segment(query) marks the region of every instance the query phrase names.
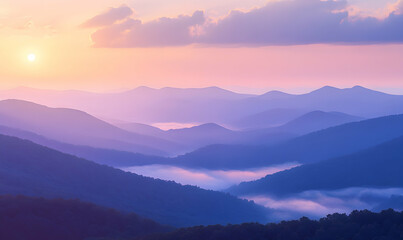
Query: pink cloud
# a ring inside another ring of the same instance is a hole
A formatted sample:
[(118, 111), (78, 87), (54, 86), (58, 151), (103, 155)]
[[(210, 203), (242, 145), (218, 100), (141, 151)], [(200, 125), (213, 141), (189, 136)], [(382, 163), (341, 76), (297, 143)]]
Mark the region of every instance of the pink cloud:
[(115, 8), (110, 8), (104, 12), (88, 20), (81, 25), (81, 27), (89, 28), (100, 27), (111, 25), (115, 23), (120, 20), (123, 20), (131, 16), (133, 13), (132, 9), (125, 5)]
[(201, 11), (196, 11), (190, 16), (182, 15), (175, 18), (162, 18), (149, 22), (143, 23), (139, 20), (130, 18), (126, 18), (123, 22), (117, 23), (98, 29), (91, 37), (96, 47), (140, 47), (163, 46), (169, 46), (186, 45), (190, 44), (194, 41), (191, 33), (193, 28), (204, 23), (205, 21), (204, 13)]

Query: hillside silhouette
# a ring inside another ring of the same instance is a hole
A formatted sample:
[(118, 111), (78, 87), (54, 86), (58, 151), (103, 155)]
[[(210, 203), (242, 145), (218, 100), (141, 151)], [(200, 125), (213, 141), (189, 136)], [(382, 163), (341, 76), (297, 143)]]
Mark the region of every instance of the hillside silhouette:
[(138, 215), (131, 213), (122, 213), (115, 210), (76, 200), (50, 199), (26, 197), (24, 196), (0, 196), (0, 238), (9, 240), (24, 239), (59, 240), (102, 239), (127, 239), (152, 233), (171, 231), (173, 228), (161, 225), (153, 221), (139, 217)]

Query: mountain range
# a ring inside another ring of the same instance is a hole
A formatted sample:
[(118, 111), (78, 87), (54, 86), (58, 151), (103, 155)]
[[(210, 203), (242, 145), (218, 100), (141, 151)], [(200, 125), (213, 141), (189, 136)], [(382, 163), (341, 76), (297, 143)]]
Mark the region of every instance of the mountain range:
[[(296, 197), (308, 191), (330, 191), (357, 188), (369, 189), (402, 188), (403, 179), (400, 173), (403, 169), (403, 114), (403, 96), (391, 95), (356, 86), (348, 89), (325, 87), (306, 94), (290, 94), (274, 91), (261, 95), (239, 94), (215, 87), (200, 89), (154, 89), (143, 87), (120, 93), (91, 93), (76, 91), (52, 91), (21, 88), (16, 90), (0, 92), (0, 99), (10, 96), (27, 100), (6, 99), (0, 101), (0, 194), (23, 195), (34, 197), (78, 199), (102, 206), (116, 209), (124, 214), (132, 212), (163, 224), (182, 226), (251, 222), (264, 222), (278, 218), (282, 210), (265, 208), (250, 201), (240, 199), (230, 194), (243, 197), (262, 195), (275, 196), (282, 199)], [(219, 179), (240, 183), (239, 176), (256, 174), (279, 165), (291, 163), (300, 166), (271, 174), (263, 178), (231, 187), (226, 193), (204, 190), (200, 188), (142, 176), (115, 169), (135, 166), (154, 165), (152, 169), (164, 168), (168, 164), (167, 172), (208, 181)], [(401, 195), (388, 195), (373, 209), (381, 209), (387, 206), (400, 206)], [(163, 130), (153, 126), (166, 122), (196, 125), (179, 129)]]
[(100, 148), (118, 151), (160, 156), (173, 156), (186, 153), (211, 144), (236, 144), (259, 145), (268, 145), (288, 140), (302, 134), (344, 123), (359, 120), (360, 118), (340, 113), (310, 112), (279, 127), (240, 131), (234, 131), (213, 123), (204, 124), (190, 128), (176, 129), (166, 131), (144, 124), (133, 123), (129, 124), (119, 124), (113, 125), (81, 111), (62, 108), (52, 108), (21, 100), (2, 100), (0, 104), (0, 125), (34, 133), (42, 136), (48, 139), (72, 145), (78, 145), (96, 148)]
[[(0, 126), (0, 133), (30, 140), (39, 144), (110, 166), (119, 167), (153, 164), (175, 164), (181, 161), (182, 156), (175, 158), (164, 158), (157, 152), (146, 152), (147, 149), (139, 149), (130, 147), (122, 149), (119, 145), (104, 145), (109, 142), (89, 141), (93, 139), (97, 140), (101, 135), (102, 139), (113, 138), (121, 142), (119, 134), (124, 133), (132, 138), (139, 136), (138, 141), (142, 140), (146, 137), (149, 137), (148, 145), (156, 147), (163, 141), (174, 143), (181, 147), (182, 151), (194, 149), (216, 143), (227, 143), (234, 144), (243, 143), (253, 147), (252, 145), (262, 145), (267, 146), (286, 141), (295, 137), (304, 132), (308, 132), (351, 121), (359, 120), (359, 118), (340, 113), (328, 113), (317, 111), (306, 114), (282, 126), (278, 127), (257, 130), (241, 131), (235, 131), (224, 128), (216, 124), (206, 124), (190, 128), (165, 131), (143, 124), (131, 124), (138, 129), (151, 129), (156, 133), (151, 136), (141, 135), (123, 130), (102, 121), (85, 113), (68, 109), (55, 109), (23, 101), (14, 100), (0, 101), (0, 111), (5, 117), (0, 118), (0, 123), (7, 126)], [(27, 119), (28, 114), (42, 116), (29, 123)], [(64, 118), (56, 117), (60, 112), (64, 112)], [(57, 128), (58, 124), (64, 125), (64, 128)], [(6, 120), (13, 117), (19, 120)], [(14, 105), (24, 106), (16, 109)], [(82, 135), (92, 136), (85, 139)], [(65, 119), (74, 119), (66, 122)], [(151, 156), (144, 155), (145, 153)]]
[(331, 158), (350, 154), (374, 146), (401, 136), (403, 135), (403, 115), (394, 115), (355, 122), (348, 123), (318, 131), (301, 136), (282, 143), (274, 144), (269, 146), (225, 145), (213, 145), (202, 148), (195, 151), (175, 158), (173, 164), (195, 168), (220, 169), (240, 169), (261, 167), (284, 163), (299, 163), (303, 164), (317, 162)]
[(273, 124), (283, 124), (300, 114), (316, 110), (328, 112), (335, 111), (366, 118), (370, 118), (403, 113), (403, 96), (387, 94), (357, 86), (343, 89), (327, 86), (305, 94), (290, 94), (274, 91), (261, 95), (239, 94), (215, 87), (196, 89), (181, 89), (171, 88), (153, 89), (145, 87), (140, 87), (129, 91), (114, 93), (92, 93), (80, 91), (66, 91), (42, 90), (27, 88), (19, 88), (10, 90), (0, 91), (0, 99), (21, 99), (53, 107), (73, 108), (87, 112), (92, 115), (106, 119), (119, 120), (128, 122), (145, 123), (171, 122), (188, 123), (207, 123), (230, 124), (252, 116), (251, 122), (256, 121), (257, 125), (247, 124), (241, 127), (251, 128), (258, 127), (261, 122), (253, 118), (259, 119), (264, 112), (279, 109), (295, 109), (297, 113), (291, 113), (292, 117), (279, 118), (264, 126), (269, 128)]

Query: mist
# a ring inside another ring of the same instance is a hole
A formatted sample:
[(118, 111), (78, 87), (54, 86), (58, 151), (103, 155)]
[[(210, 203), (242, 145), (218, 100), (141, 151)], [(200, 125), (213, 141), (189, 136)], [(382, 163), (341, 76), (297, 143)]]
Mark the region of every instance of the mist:
[(191, 185), (198, 186), (205, 189), (212, 190), (221, 190), (244, 181), (250, 181), (258, 179), (270, 174), (293, 168), (300, 164), (295, 163), (288, 163), (270, 167), (241, 170), (214, 170), (200, 169), (182, 168), (174, 166), (159, 165), (136, 166), (132, 167), (122, 168), (122, 170), (134, 173), (141, 175), (165, 180), (169, 180), (186, 185)]
[[(317, 190), (307, 191), (281, 198), (267, 195), (241, 196), (245, 199), (252, 200), (256, 203), (272, 209), (272, 217), (279, 220), (299, 218), (305, 216), (316, 219), (320, 218), (333, 213), (349, 213), (355, 210), (361, 210), (366, 209), (375, 211), (384, 210), (379, 207), (392, 198), (398, 196), (403, 196), (403, 188), (362, 188), (354, 187), (330, 191), (324, 190)], [(403, 209), (395, 209), (399, 211)]]

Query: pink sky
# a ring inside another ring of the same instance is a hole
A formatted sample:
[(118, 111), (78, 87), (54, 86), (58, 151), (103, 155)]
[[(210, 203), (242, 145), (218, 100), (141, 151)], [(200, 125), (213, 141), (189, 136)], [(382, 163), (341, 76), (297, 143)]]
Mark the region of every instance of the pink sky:
[[(178, 14), (190, 15), (197, 10), (202, 10), (207, 19), (225, 19), (229, 11), (239, 9), (246, 13), (255, 9), (263, 8), (268, 1), (256, 0), (249, 1), (227, 0), (216, 1), (176, 0), (172, 1), (152, 0), (134, 0), (120, 3), (110, 0), (75, 0), (66, 2), (59, 0), (32, 1), (28, 0), (5, 0), (0, 3), (0, 50), (2, 54), (0, 61), (0, 89), (22, 86), (56, 89), (78, 89), (94, 91), (112, 91), (132, 88), (143, 85), (154, 87), (202, 87), (214, 85), (242, 92), (261, 92), (271, 89), (287, 90), (296, 92), (328, 85), (347, 87), (359, 85), (403, 94), (403, 44), (395, 41), (375, 44), (350, 43), (346, 44), (322, 43), (279, 46), (268, 44), (253, 46), (243, 44), (229, 45), (222, 38), (214, 41), (224, 41), (219, 44), (205, 44), (193, 43), (174, 46), (157, 46), (126, 48), (95, 48), (91, 34), (100, 29), (79, 27), (85, 22), (93, 17), (105, 12), (112, 7), (118, 7), (124, 4), (135, 12), (130, 18), (145, 22), (165, 16), (175, 18)], [(349, 17), (373, 16), (379, 18), (385, 17), (398, 2), (393, 0), (375, 1), (348, 1)], [(26, 56), (31, 53), (37, 54), (36, 62), (28, 62)]]

